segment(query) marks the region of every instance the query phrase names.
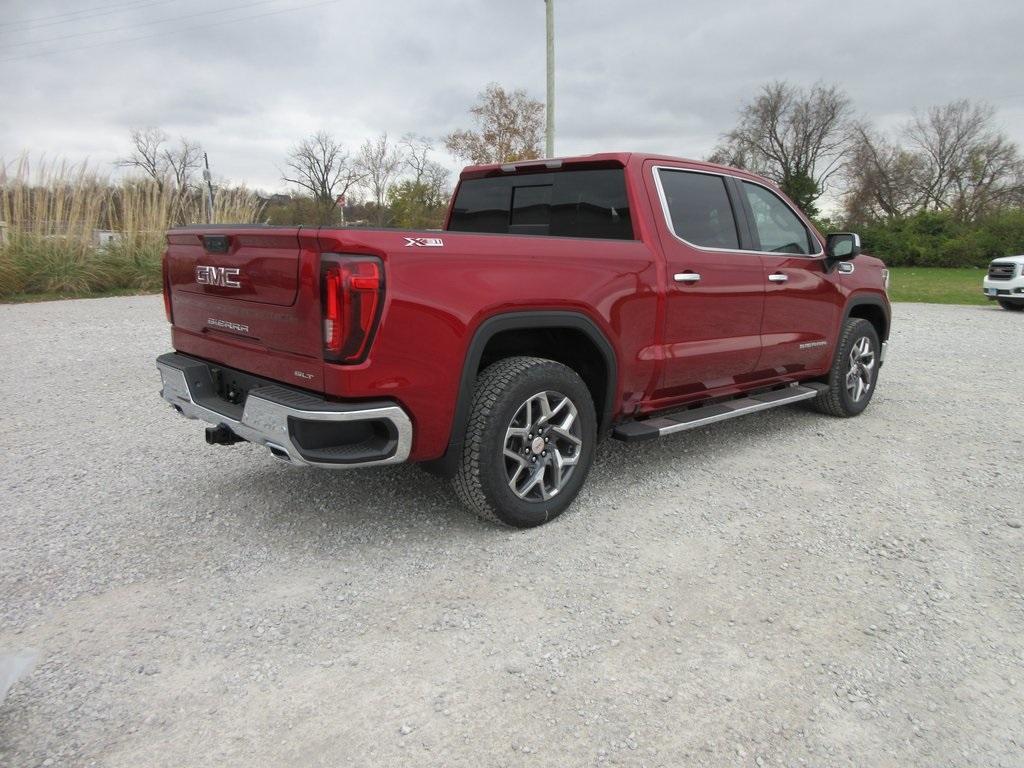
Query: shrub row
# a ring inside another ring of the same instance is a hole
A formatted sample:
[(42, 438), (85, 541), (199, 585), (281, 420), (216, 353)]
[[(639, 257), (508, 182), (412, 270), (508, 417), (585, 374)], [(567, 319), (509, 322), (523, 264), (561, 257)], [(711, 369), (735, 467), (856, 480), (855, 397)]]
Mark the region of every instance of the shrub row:
[(962, 267), (985, 267), (993, 258), (1024, 253), (1024, 209), (1008, 209), (975, 221), (964, 222), (945, 212), (923, 212), (904, 218), (896, 218), (854, 228), (861, 234), (865, 252), (878, 256), (891, 266)]

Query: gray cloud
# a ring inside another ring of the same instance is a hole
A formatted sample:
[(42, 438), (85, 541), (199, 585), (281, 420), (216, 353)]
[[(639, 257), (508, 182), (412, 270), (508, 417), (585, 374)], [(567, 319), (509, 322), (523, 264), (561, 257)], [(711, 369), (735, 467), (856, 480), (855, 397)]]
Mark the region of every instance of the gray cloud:
[[(9, 159), (21, 151), (93, 161), (104, 168), (125, 150), (130, 127), (153, 125), (201, 140), (218, 174), (269, 189), (280, 187), (278, 168), (290, 144), (320, 127), (333, 131), (354, 149), (364, 137), (386, 130), (396, 135), (409, 131), (436, 137), (468, 122), (466, 111), (478, 91), (491, 80), (544, 97), (543, 0), (382, 0), (372, 3), (343, 0), (309, 8), (311, 0), (278, 0), (249, 7), (237, 0), (180, 0), (28, 31), (12, 22), (106, 4), (84, 0), (74, 6), (55, 0), (3, 0), (0, 59), (38, 53), (36, 57), (0, 62), (0, 155)], [(1024, 17), (1020, 0), (991, 0), (969, 4), (939, 0), (836, 2), (760, 2), (557, 0), (558, 152), (566, 154), (617, 149), (649, 150), (704, 157), (735, 118), (738, 105), (768, 79), (783, 78), (806, 85), (820, 79), (846, 88), (860, 113), (886, 126), (897, 126), (915, 110), (964, 96), (987, 101), (997, 107), (1004, 130), (1024, 144), (1024, 89), (1017, 39)], [(47, 44), (46, 39), (81, 31), (97, 31), (213, 9), (236, 8), (227, 13)], [(204, 20), (235, 19), (233, 23), (196, 29)], [(292, 8), (274, 16), (242, 18)], [(157, 34), (146, 40), (124, 42), (127, 38)], [(30, 40), (33, 46), (6, 47)]]

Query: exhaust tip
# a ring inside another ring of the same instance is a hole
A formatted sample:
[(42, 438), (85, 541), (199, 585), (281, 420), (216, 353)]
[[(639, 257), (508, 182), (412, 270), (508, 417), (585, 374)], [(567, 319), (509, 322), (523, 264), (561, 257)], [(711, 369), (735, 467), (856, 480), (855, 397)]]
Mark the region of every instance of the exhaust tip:
[(285, 462), (291, 463), (291, 458), (289, 453), (284, 449), (279, 446), (270, 443), (266, 443), (267, 447), (275, 458)]

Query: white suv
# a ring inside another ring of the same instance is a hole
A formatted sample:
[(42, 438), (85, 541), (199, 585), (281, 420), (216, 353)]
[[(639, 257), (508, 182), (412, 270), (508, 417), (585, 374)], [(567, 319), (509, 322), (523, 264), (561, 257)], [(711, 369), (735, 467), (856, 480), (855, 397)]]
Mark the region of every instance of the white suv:
[(991, 300), (997, 300), (1002, 308), (1013, 311), (1019, 311), (1024, 310), (1024, 255), (997, 258), (991, 262), (987, 275), (983, 281), (983, 289), (986, 296)]

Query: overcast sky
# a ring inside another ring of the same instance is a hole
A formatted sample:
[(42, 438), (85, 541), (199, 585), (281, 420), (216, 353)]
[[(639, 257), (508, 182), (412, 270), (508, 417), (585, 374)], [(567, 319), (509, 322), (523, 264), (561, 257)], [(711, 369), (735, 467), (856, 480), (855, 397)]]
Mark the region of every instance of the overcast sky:
[[(301, 137), (323, 127), (355, 149), (365, 137), (384, 131), (438, 137), (468, 123), (467, 109), (487, 82), (527, 89), (536, 99), (544, 98), (544, 0), (0, 0), (0, 156), (9, 161), (21, 152), (90, 161), (104, 170), (126, 151), (130, 128), (151, 126), (199, 140), (209, 153), (216, 175), (271, 191), (282, 187), (279, 169), (289, 147)], [(846, 89), (858, 113), (884, 126), (897, 126), (915, 110), (965, 97), (991, 102), (1005, 131), (1024, 145), (1024, 62), (1019, 41), (1024, 24), (1023, 0), (848, 0), (687, 0), (556, 0), (558, 155), (615, 150), (647, 150), (691, 157), (707, 156), (721, 133), (733, 125), (739, 105), (769, 79), (786, 79), (806, 86), (819, 79)], [(440, 154), (438, 158), (454, 168), (457, 162)]]

